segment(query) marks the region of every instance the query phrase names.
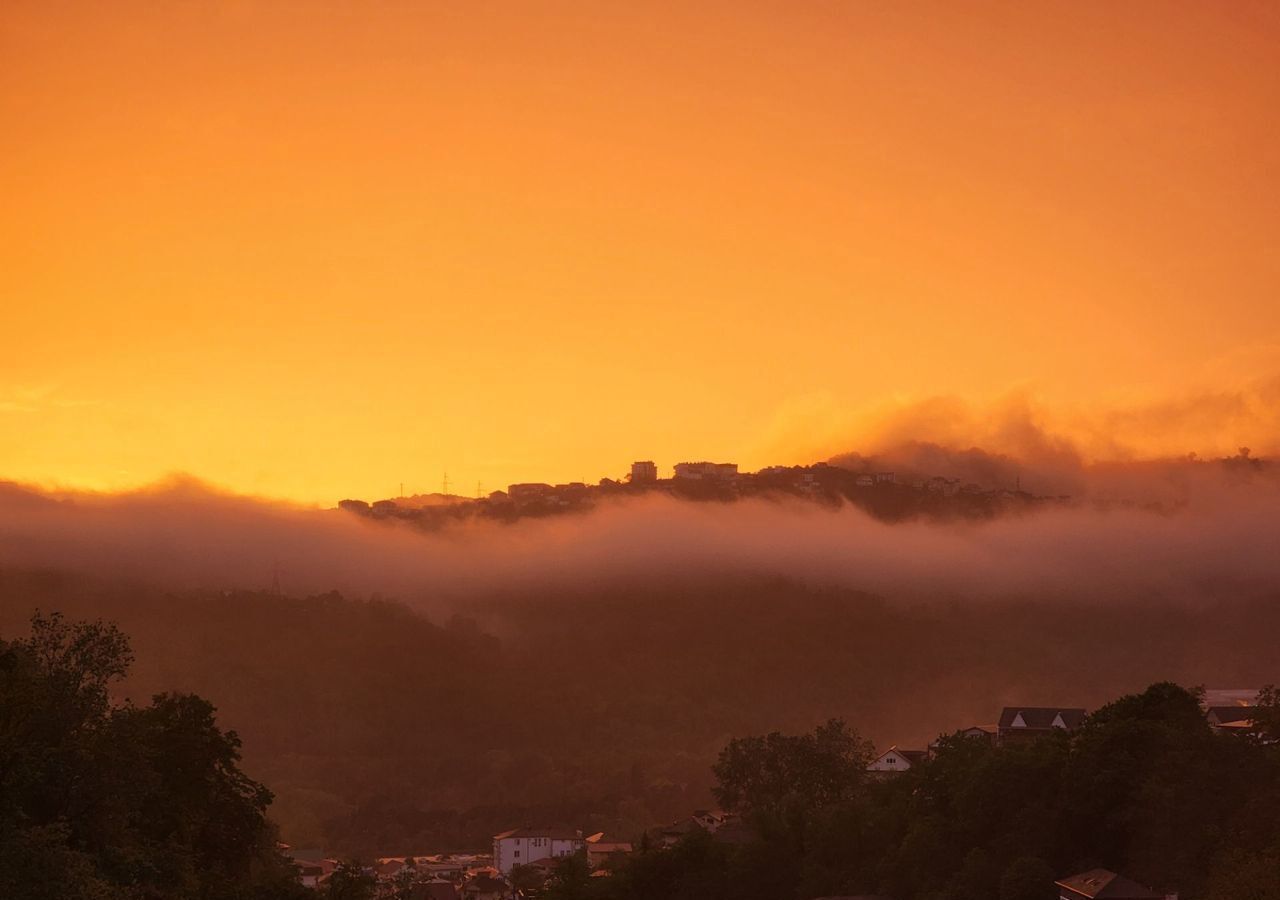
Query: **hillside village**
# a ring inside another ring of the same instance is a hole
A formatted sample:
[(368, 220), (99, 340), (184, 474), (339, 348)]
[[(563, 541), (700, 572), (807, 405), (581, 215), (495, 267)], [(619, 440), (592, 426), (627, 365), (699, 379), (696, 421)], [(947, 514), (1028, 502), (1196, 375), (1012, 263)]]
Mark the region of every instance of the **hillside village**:
[(824, 462), (800, 466), (771, 466), (755, 472), (740, 472), (737, 464), (704, 461), (676, 463), (669, 478), (662, 478), (654, 461), (635, 461), (622, 479), (604, 478), (594, 485), (583, 482), (556, 484), (534, 482), (514, 484), (481, 497), (466, 498), (450, 494), (434, 494), (373, 501), (346, 499), (338, 503), (340, 510), (377, 520), (407, 521), (424, 528), (437, 528), (453, 522), (476, 519), (510, 522), (520, 519), (586, 511), (609, 500), (658, 495), (684, 500), (730, 502), (748, 498), (793, 497), (830, 506), (851, 503), (883, 521), (894, 521), (919, 516), (946, 518), (987, 518), (1008, 511), (1067, 502), (1066, 496), (1045, 497), (1024, 491), (1016, 477), (1013, 484), (994, 486), (943, 476), (906, 478), (890, 471), (861, 471)]
[[(637, 837), (586, 833), (576, 828), (519, 826), (494, 835), (489, 853), (431, 853), (415, 856), (383, 856), (363, 865), (325, 856), (321, 850), (281, 846), (282, 851), (296, 863), (302, 885), (321, 889), (343, 874), (355, 873), (375, 884), (378, 897), (395, 900), (535, 900), (563, 865), (585, 866), (590, 878), (607, 878), (619, 861), (639, 849), (662, 852), (694, 833), (704, 833), (714, 843), (741, 846), (756, 842), (760, 836), (740, 815), (716, 809), (699, 809), (676, 821), (649, 829)], [(1059, 732), (1070, 734), (1083, 726), (1089, 711), (1078, 707), (1011, 706), (1002, 709), (995, 723), (969, 726), (941, 736), (923, 749), (889, 746), (865, 765), (869, 779), (889, 780), (930, 763), (947, 740), (980, 741), (995, 747), (1018, 747)], [(1055, 883), (1060, 900), (1177, 900), (1178, 895), (1156, 892), (1123, 875), (1103, 868), (1065, 874)], [(1202, 693), (1202, 708), (1207, 724), (1218, 733), (1256, 734), (1257, 690), (1207, 690)], [(893, 900), (889, 898), (827, 898), (815, 900)]]

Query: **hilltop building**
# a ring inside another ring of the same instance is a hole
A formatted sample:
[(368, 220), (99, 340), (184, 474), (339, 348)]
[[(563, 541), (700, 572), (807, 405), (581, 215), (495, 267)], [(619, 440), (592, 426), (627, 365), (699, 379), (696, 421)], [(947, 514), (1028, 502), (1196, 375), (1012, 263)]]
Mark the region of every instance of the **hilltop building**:
[(730, 481), (738, 476), (738, 466), (734, 463), (718, 463), (701, 461), (699, 462), (685, 462), (676, 464), (674, 470), (676, 479), (723, 481)]
[(550, 494), (553, 490), (551, 485), (544, 483), (521, 483), (508, 485), (507, 494), (511, 500), (518, 503), (542, 499)]
[(656, 482), (658, 478), (657, 467), (653, 461), (636, 461), (631, 465), (630, 476), (630, 482), (633, 484)]

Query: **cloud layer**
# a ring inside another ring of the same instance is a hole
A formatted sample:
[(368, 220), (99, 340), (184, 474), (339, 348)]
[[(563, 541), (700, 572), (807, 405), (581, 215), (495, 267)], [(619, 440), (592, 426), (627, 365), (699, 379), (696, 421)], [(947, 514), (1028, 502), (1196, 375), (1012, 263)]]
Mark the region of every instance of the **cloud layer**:
[(1030, 390), (1015, 390), (985, 403), (947, 394), (896, 400), (850, 410), (826, 395), (811, 396), (780, 413), (761, 453), (782, 458), (835, 455), (843, 448), (857, 448), (861, 454), (891, 458), (913, 453), (911, 448), (936, 446), (959, 452), (976, 448), (989, 457), (1006, 457), (1027, 470), (1054, 477), (1053, 484), (1077, 493), (1086, 486), (1085, 470), (1146, 461), (1172, 459), (1195, 455), (1212, 458), (1231, 455), (1248, 446), (1255, 455), (1274, 456), (1280, 451), (1280, 374), (1274, 369), (1280, 350), (1268, 354), (1269, 376), (1221, 377), (1213, 388), (1192, 389), (1178, 395), (1130, 396), (1085, 405), (1052, 403)]
[[(313, 593), (335, 589), (351, 595), (388, 594), (418, 605), (458, 605), (495, 593), (510, 595), (536, 587), (595, 588), (618, 582), (724, 574), (775, 575), (909, 599), (1024, 597), (1102, 602), (1122, 598), (1216, 601), (1280, 589), (1280, 556), (1274, 546), (1280, 487), (1270, 469), (1184, 461), (1174, 464), (1133, 464), (1103, 472), (1080, 469), (1096, 493), (1102, 484), (1118, 494), (1162, 491), (1161, 505), (1080, 503), (979, 523), (882, 523), (853, 508), (828, 509), (796, 500), (701, 504), (656, 497), (602, 506), (588, 514), (526, 520), (512, 525), (466, 525), (434, 534), (360, 519), (340, 512), (304, 508), (215, 492), (190, 480), (176, 480), (149, 490), (115, 495), (48, 495), (15, 486), (0, 490), (0, 566), (65, 568), (146, 581), (174, 588), (268, 588), (277, 574), (286, 593)], [(1012, 463), (998, 456), (950, 451), (914, 444), (920, 464), (955, 464), (991, 471)]]

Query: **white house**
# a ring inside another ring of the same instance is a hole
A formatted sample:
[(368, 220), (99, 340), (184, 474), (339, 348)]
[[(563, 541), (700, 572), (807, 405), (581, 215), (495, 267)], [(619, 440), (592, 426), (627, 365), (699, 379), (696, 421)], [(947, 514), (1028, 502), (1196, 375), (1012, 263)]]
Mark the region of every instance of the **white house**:
[(904, 750), (894, 746), (884, 752), (867, 766), (867, 771), (879, 773), (894, 773), (906, 771), (924, 761), (927, 757), (927, 752), (922, 750)]
[(581, 832), (564, 829), (550, 829), (520, 828), (495, 835), (493, 839), (493, 865), (504, 875), (508, 875), (517, 865), (525, 865), (541, 859), (565, 857), (584, 850), (586, 845)]

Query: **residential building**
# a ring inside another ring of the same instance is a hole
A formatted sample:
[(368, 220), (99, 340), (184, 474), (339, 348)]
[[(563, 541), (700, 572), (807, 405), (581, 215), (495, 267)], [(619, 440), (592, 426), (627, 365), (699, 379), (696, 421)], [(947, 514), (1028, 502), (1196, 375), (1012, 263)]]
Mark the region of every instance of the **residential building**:
[(606, 836), (604, 832), (599, 832), (585, 838), (588, 865), (593, 869), (603, 866), (607, 867), (614, 860), (621, 856), (631, 853), (633, 849), (632, 842)]
[(1254, 706), (1226, 706), (1224, 707), (1209, 707), (1206, 712), (1206, 718), (1210, 726), (1216, 730), (1233, 730), (1237, 731), (1253, 729), (1258, 707)]
[(1206, 689), (1203, 694), (1202, 703), (1208, 723), (1216, 730), (1230, 730), (1239, 731), (1252, 729), (1254, 720), (1257, 714), (1257, 700), (1259, 691), (1255, 689)]
[(712, 810), (700, 809), (693, 812), (691, 818), (699, 825), (706, 830), (713, 833), (730, 818), (729, 814), (721, 810)]
[(691, 833), (698, 831), (708, 832), (719, 842), (736, 844), (745, 843), (758, 839), (758, 835), (735, 815), (718, 810), (696, 810), (693, 814), (669, 824), (649, 831), (647, 837), (651, 844), (660, 847), (669, 847)]
[(1072, 731), (1081, 725), (1086, 715), (1086, 710), (1078, 708), (1028, 707), (1004, 707), (997, 728), (997, 741), (1002, 744), (1013, 741), (1038, 737), (1053, 733), (1056, 730)]
[(433, 856), (417, 860), (417, 869), (433, 878), (446, 879), (454, 879), (461, 878), (469, 869), (473, 867), (473, 863), (466, 858)]
[(718, 463), (702, 461), (678, 463), (673, 467), (676, 479), (723, 481), (733, 480), (738, 474), (737, 464), (731, 463)]
[(886, 774), (894, 774), (906, 771), (920, 764), (926, 760), (928, 755), (926, 750), (911, 750), (903, 749), (893, 746), (884, 752), (867, 766), (867, 772)]
[(401, 857), (378, 858), (373, 865), (374, 873), (380, 880), (394, 876), (408, 865), (407, 859)]
[(509, 874), (515, 866), (528, 864), (543, 858), (568, 856), (585, 849), (585, 842), (580, 830), (520, 828), (494, 835), (493, 841), (494, 867), (504, 875)]
[(327, 875), (331, 873), (336, 866), (335, 860), (326, 858), (321, 850), (317, 848), (307, 848), (295, 850), (287, 845), (281, 845), (280, 849), (298, 868), (298, 875), (300, 883), (307, 887), (317, 887)]
[(572, 502), (580, 501), (586, 498), (589, 494), (590, 490), (586, 484), (582, 482), (572, 482), (570, 483), (558, 484), (553, 487), (552, 492), (558, 500)]
[(305, 887), (314, 888), (318, 886), (321, 880), (327, 873), (325, 867), (316, 863), (298, 862), (296, 864), (298, 868), (298, 877), (301, 884)]
[(648, 836), (651, 843), (656, 846), (665, 847), (672, 846), (685, 836), (702, 827), (699, 823), (691, 817), (687, 817), (649, 831)]
[(553, 489), (551, 485), (543, 483), (521, 483), (508, 485), (507, 493), (512, 502), (521, 503), (542, 499), (551, 493)]
[(1114, 872), (1104, 869), (1094, 869), (1056, 882), (1060, 900), (1168, 900), (1168, 895), (1150, 889)]
[(945, 496), (953, 496), (959, 493), (961, 486), (959, 479), (953, 479), (940, 476), (936, 476), (927, 480), (924, 485), (927, 491), (933, 493), (939, 493)]
[(656, 464), (652, 461), (636, 461), (631, 465), (630, 478), (630, 483), (635, 484), (648, 483), (652, 483), (656, 481), (658, 477)]

